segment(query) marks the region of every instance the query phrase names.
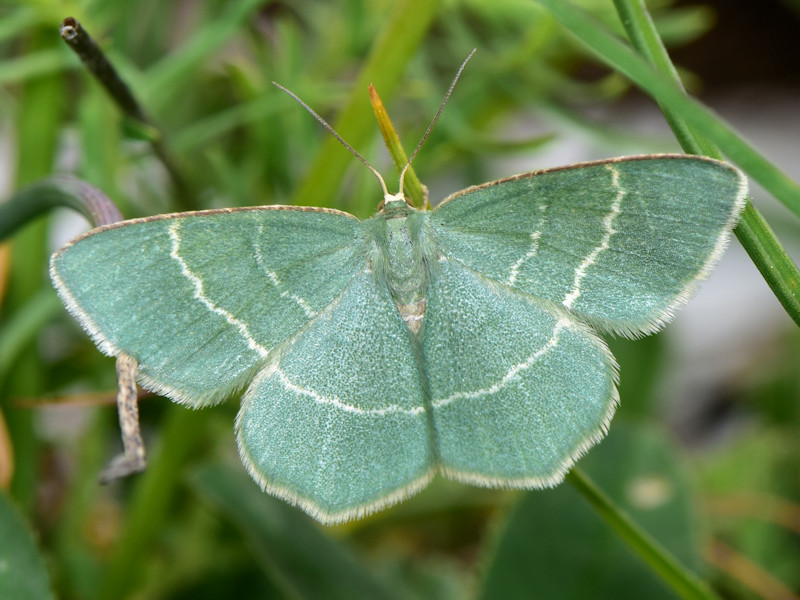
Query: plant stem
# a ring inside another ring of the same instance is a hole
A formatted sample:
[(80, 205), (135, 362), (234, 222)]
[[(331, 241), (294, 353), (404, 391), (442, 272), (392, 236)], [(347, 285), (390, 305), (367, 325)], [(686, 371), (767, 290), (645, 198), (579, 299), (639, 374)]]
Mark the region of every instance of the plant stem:
[(632, 519), (595, 485), (593, 481), (578, 468), (573, 468), (566, 478), (573, 486), (619, 536), (677, 593), (688, 600), (718, 600), (718, 598), (703, 581), (682, 565), (654, 539), (637, 525)]
[[(667, 51), (649, 15), (639, 3), (617, 0), (613, 0), (621, 21), (632, 44), (657, 70), (673, 81), (676, 87), (685, 93), (685, 89), (676, 69), (669, 58)], [(704, 155), (720, 158), (719, 151), (712, 144), (704, 143), (704, 138), (697, 139), (694, 133), (678, 115), (668, 107), (659, 102), (659, 106), (669, 125), (682, 147), (687, 153)]]
[(149, 557), (148, 550), (163, 532), (173, 503), (182, 484), (181, 475), (192, 458), (202, 455), (202, 440), (206, 434), (207, 415), (199, 411), (192, 411), (180, 406), (169, 406), (163, 423), (158, 446), (150, 453), (151, 459), (147, 471), (136, 477), (135, 488), (124, 519), (124, 527), (103, 576), (98, 595), (98, 599), (129, 598), (142, 582), (141, 576)]
[(770, 226), (749, 200), (745, 207), (739, 223), (734, 232), (756, 267), (787, 313), (799, 327), (800, 325), (800, 273), (797, 266), (782, 247)]
[(132, 94), (130, 89), (118, 74), (94, 40), (75, 18), (69, 17), (62, 22), (60, 30), (61, 37), (76, 54), (87, 68), (105, 88), (109, 94), (125, 114), (143, 123), (149, 123), (143, 110)]
[(101, 84), (125, 115), (145, 126), (152, 149), (169, 173), (176, 191), (176, 203), (184, 210), (191, 208), (191, 195), (186, 181), (166, 148), (160, 131), (146, 115), (144, 110), (131, 91), (128, 85), (124, 82), (98, 45), (76, 19), (69, 17), (62, 22), (60, 30), (61, 37), (78, 56), (86, 67)]
[[(408, 161), (408, 157), (402, 145), (380, 97), (374, 86), (370, 83), (369, 92), (372, 106), (385, 143), (395, 165), (399, 171), (404, 168)], [(427, 188), (422, 184), (411, 166), (409, 166), (405, 178), (405, 187), (408, 191), (408, 196), (411, 200), (412, 205), (418, 208), (425, 208), (429, 207)]]

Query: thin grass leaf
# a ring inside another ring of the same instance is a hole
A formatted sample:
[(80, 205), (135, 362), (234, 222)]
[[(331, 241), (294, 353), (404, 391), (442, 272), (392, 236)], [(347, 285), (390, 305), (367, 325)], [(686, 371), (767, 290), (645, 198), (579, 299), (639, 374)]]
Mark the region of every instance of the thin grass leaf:
[[(527, 600), (531, 598), (556, 598), (560, 600), (613, 600), (644, 595), (650, 600), (673, 600), (674, 590), (659, 581), (656, 573), (640, 560), (603, 520), (602, 515), (584, 502), (577, 487), (559, 486), (555, 489), (527, 492), (496, 528), (497, 538), (487, 544), (488, 553), (480, 563), (485, 563), (478, 599)], [(634, 534), (650, 543), (658, 539), (660, 559), (683, 564), (694, 570), (702, 565), (691, 486), (678, 454), (662, 429), (629, 423), (616, 425), (606, 440), (581, 461), (581, 473), (588, 473), (620, 510), (635, 520)], [(584, 548), (602, 548), (602, 552), (576, 552), (575, 540), (580, 540)]]
[(23, 6), (9, 15), (4, 15), (0, 23), (0, 43), (15, 36), (42, 21), (41, 12), (32, 6)]
[(660, 544), (644, 531), (579, 469), (574, 469), (566, 476), (570, 483), (597, 511), (600, 515), (636, 553), (682, 597), (688, 600), (720, 600), (705, 583), (675, 560)]
[[(119, 125), (120, 117), (116, 107), (112, 106), (103, 90), (97, 85), (86, 90), (86, 95), (78, 109), (79, 131), (81, 137), (83, 157), (83, 176), (103, 190), (105, 194), (116, 199), (123, 197), (119, 192), (117, 185), (117, 177), (122, 163)], [(131, 118), (126, 121), (136, 123)]]
[(734, 232), (774, 294), (786, 311), (796, 324), (800, 326), (800, 271), (781, 245), (768, 223), (752, 204), (747, 202), (740, 221)]
[(172, 146), (176, 152), (186, 152), (207, 144), (237, 128), (253, 124), (257, 124), (283, 110), (280, 104), (275, 102), (275, 96), (269, 94), (239, 105), (219, 111), (188, 126), (172, 136)]
[[(635, 9), (633, 3), (618, 0), (614, 0), (616, 6), (622, 22), (633, 46), (660, 72), (673, 81), (676, 87), (685, 94), (685, 89), (676, 69), (669, 58), (665, 47), (648, 13)], [(668, 107), (659, 105), (666, 119), (681, 146), (686, 152), (722, 158), (717, 149), (702, 136), (698, 137), (694, 134), (681, 117)]]
[(77, 61), (68, 54), (60, 49), (44, 49), (16, 58), (3, 60), (0, 64), (0, 85), (7, 85), (16, 84), (45, 75), (58, 72), (77, 66)]
[(185, 43), (149, 69), (142, 81), (141, 97), (145, 106), (157, 114), (175, 98), (176, 94), (184, 92), (191, 87), (186, 81), (194, 76), (198, 66), (215, 53), (231, 38), (254, 11), (263, 5), (263, 0), (241, 0), (227, 4), (225, 12), (216, 19), (210, 19)]
[[(387, 148), (397, 169), (402, 170), (408, 161), (408, 156), (403, 147), (381, 99), (376, 89), (370, 83), (369, 92), (374, 113)], [(405, 177), (404, 186), (408, 192), (408, 196), (411, 200), (411, 204), (416, 207), (428, 207), (428, 193), (416, 174), (412, 165), (409, 165)]]
[[(577, 10), (565, 3), (539, 0), (551, 9), (560, 22), (571, 31), (608, 65), (622, 72), (656, 99), (659, 103), (678, 140), (687, 152), (704, 154), (720, 158), (723, 150), (746, 171), (791, 209), (800, 215), (800, 187), (761, 156), (739, 137), (723, 122), (700, 103), (686, 96), (676, 72), (643, 6), (629, 0), (616, 0), (622, 20), (633, 42), (660, 72), (654, 72), (649, 65), (618, 40)], [(769, 226), (753, 205), (749, 203), (735, 232), (737, 237), (790, 317), (800, 326), (800, 271), (782, 247)]]
[(655, 23), (660, 37), (668, 46), (672, 47), (691, 43), (706, 33), (714, 26), (716, 19), (715, 12), (710, 6), (700, 6), (671, 7), (665, 15), (656, 18)]
[(800, 186), (771, 163), (743, 139), (717, 115), (698, 101), (687, 96), (668, 79), (652, 68), (649, 63), (617, 38), (598, 25), (593, 19), (569, 3), (558, 0), (537, 0), (547, 7), (561, 24), (602, 61), (628, 78), (668, 109), (680, 115), (689, 124), (719, 147), (721, 151), (795, 214), (800, 216)]
[[(735, 234), (788, 314), (800, 326), (800, 272), (778, 241), (775, 235), (763, 217), (749, 201)], [(661, 73), (672, 79), (678, 88), (682, 89), (681, 82), (664, 46), (659, 38), (649, 14), (641, 0), (614, 0), (621, 19), (632, 43)], [(680, 114), (662, 107), (669, 123), (685, 151), (692, 153), (699, 153), (722, 159), (723, 155), (719, 149), (704, 136), (693, 129), (682, 120)]]

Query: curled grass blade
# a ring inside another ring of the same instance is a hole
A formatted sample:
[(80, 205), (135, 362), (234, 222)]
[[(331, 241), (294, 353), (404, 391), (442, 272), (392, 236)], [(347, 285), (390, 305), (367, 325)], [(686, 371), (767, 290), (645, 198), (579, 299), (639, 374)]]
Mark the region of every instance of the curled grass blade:
[(108, 197), (95, 187), (74, 177), (63, 175), (56, 175), (39, 181), (21, 189), (8, 200), (0, 205), (0, 240), (10, 236), (30, 221), (56, 207), (61, 206), (71, 208), (82, 214), (94, 227), (119, 221), (123, 218), (116, 206)]

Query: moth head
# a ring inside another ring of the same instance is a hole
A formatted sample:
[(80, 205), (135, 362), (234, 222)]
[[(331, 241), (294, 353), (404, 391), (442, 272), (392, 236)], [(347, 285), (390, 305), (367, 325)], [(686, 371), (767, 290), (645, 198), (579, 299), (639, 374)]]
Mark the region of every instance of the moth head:
[(336, 132), (332, 126), (295, 94), (286, 88), (273, 81), (274, 85), (289, 95), (302, 106), (330, 133), (349, 151), (357, 158), (377, 177), (383, 192), (383, 199), (377, 210), (381, 210), (388, 205), (402, 203), (410, 205), (403, 192), (405, 176), (412, 162), (421, 149), (439, 118), (457, 82), (467, 63), (477, 50), (473, 49), (462, 63), (448, 89), (435, 115), (424, 134), (405, 164), (400, 174), (397, 194), (390, 194), (383, 178), (374, 166), (370, 163)]

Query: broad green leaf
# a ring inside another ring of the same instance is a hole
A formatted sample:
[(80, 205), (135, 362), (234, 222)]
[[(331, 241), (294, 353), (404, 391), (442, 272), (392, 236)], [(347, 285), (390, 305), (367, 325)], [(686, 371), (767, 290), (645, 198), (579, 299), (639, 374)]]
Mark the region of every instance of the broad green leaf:
[(53, 598), (49, 576), (45, 568), (44, 561), (37, 548), (31, 532), (21, 516), (4, 492), (0, 492), (0, 597), (4, 600), (48, 600)]
[[(634, 597), (667, 598), (674, 597), (590, 508), (572, 487), (564, 486), (557, 489), (527, 494), (507, 517), (489, 557), (479, 598), (491, 599), (556, 598), (564, 600), (590, 598), (598, 600)], [(694, 568), (699, 564), (697, 531), (688, 484), (672, 447), (656, 429), (618, 426), (604, 443), (582, 462), (582, 467), (615, 502), (684, 564)]]

